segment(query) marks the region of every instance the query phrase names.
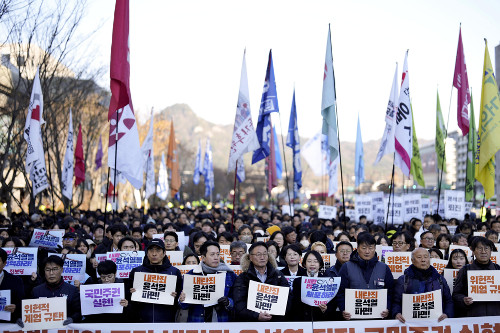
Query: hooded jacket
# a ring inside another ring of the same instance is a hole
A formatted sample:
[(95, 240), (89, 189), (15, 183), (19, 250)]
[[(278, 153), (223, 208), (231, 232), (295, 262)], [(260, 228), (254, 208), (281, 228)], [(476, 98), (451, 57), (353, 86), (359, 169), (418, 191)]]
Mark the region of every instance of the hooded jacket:
[[(257, 276), (256, 270), (253, 264), (250, 260), (249, 254), (246, 254), (241, 258), (240, 265), (243, 272), (237, 277), (233, 286), (233, 296), (236, 319), (239, 321), (258, 321), (259, 313), (247, 309), (248, 292), (250, 280), (251, 281), (261, 282)], [(289, 284), (284, 275), (276, 268), (277, 266), (276, 262), (273, 256), (268, 256), (266, 285), (267, 284), (278, 286), (289, 287)], [(286, 312), (284, 313), (290, 313), (292, 304), (292, 293), (289, 291)], [(285, 316), (277, 316), (273, 315), (271, 321), (285, 321)]]

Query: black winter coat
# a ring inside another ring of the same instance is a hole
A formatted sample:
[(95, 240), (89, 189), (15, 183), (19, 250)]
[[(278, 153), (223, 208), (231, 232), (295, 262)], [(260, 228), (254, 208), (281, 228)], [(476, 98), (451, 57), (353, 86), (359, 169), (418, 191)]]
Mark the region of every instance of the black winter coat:
[(11, 314), (11, 318), (10, 322), (16, 322), (17, 319), (21, 317), (21, 311), (22, 301), (25, 297), (25, 291), (23, 282), (21, 278), (9, 273), (3, 269), (4, 275), (1, 285), (0, 283), (0, 290), (11, 290), (11, 300), (10, 304), (14, 304), (16, 307), (15, 311)]
[(32, 298), (45, 298), (60, 297), (67, 296), (67, 318), (71, 317), (75, 323), (81, 321), (81, 313), (80, 296), (78, 288), (70, 284), (65, 282), (61, 278), (60, 282), (53, 285), (46, 282), (34, 288), (33, 287)]
[[(292, 317), (294, 321), (325, 321), (332, 320), (335, 312), (336, 306), (335, 299), (332, 299), (327, 305), (327, 309), (324, 314), (318, 307), (311, 306), (306, 304), (302, 302), (301, 297), (302, 279), (308, 276), (301, 276), (294, 279), (293, 284), (293, 294), (292, 313)], [(320, 273), (318, 277), (328, 277), (321, 273)]]

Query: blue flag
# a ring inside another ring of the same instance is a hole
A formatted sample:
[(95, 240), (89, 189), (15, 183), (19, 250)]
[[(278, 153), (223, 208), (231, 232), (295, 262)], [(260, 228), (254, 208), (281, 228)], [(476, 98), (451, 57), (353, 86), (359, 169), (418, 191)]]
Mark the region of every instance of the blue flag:
[(195, 166), (193, 177), (193, 181), (195, 185), (198, 185), (199, 184), (201, 171), (200, 172), (201, 154), (201, 142), (199, 139), (198, 149), (196, 157)]
[(355, 186), (358, 187), (365, 180), (364, 177), (364, 160), (363, 145), (360, 126), (359, 116), (358, 114), (357, 132), (355, 152)]
[(293, 161), (294, 175), (293, 179), (294, 183), (294, 198), (298, 198), (298, 192), (302, 185), (301, 177), (302, 177), (301, 161), (300, 148), (300, 141), (299, 137), (297, 119), (295, 99), (295, 90), (294, 92), (292, 102), (289, 124), (287, 139), (286, 145), (293, 149)]
[(205, 197), (209, 197), (212, 192), (214, 188), (214, 180), (213, 165), (212, 152), (211, 148), (210, 141), (211, 140), (207, 139), (205, 154), (204, 163), (204, 167), (203, 171), (205, 186)]
[(275, 150), (276, 170), (278, 179), (282, 179), (282, 175), (283, 165), (281, 157), (277, 135), (274, 125), (273, 127), (274, 142)]
[(252, 159), (252, 164), (254, 164), (270, 155), (270, 140), (271, 130), (270, 113), (279, 111), (275, 80), (272, 57), (272, 52), (270, 49), (268, 63), (265, 80), (256, 131), (260, 147), (254, 151)]

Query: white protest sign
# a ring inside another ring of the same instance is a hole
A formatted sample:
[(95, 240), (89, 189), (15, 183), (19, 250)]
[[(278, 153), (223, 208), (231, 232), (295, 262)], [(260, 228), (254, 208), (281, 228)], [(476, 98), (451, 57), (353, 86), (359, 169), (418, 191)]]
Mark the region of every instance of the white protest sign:
[(218, 299), (224, 296), (225, 286), (225, 282), (226, 272), (217, 274), (199, 275), (192, 275), (188, 274), (184, 275), (184, 280), (183, 289), (186, 296), (184, 303), (193, 304), (203, 304), (207, 305), (216, 304)]
[(464, 251), (469, 261), (470, 262), (471, 262), (473, 253), (471, 249), (467, 246), (463, 246), (452, 244), (449, 247), (449, 253), (456, 249), (460, 249)]
[(468, 296), (473, 298), (474, 302), (481, 301), (499, 301), (500, 287), (500, 270), (467, 270), (468, 284)]
[(406, 321), (421, 320), (436, 320), (443, 314), (442, 307), (442, 299), (441, 290), (435, 290), (435, 291), (419, 294), (402, 294), (402, 314)]
[(367, 219), (369, 221), (373, 221), (372, 205), (372, 201), (371, 196), (367, 195), (355, 195), (355, 205), (356, 217), (356, 221), (359, 222), (360, 217), (364, 215)]
[(301, 301), (306, 304), (312, 306), (318, 306), (322, 304), (326, 304), (332, 300), (336, 295), (340, 286), (341, 278), (339, 277), (332, 278), (328, 277), (316, 277), (318, 278), (307, 277), (303, 276), (305, 277), (301, 277)]
[(463, 220), (464, 216), (465, 204), (464, 206), (465, 198), (465, 193), (462, 191), (449, 190), (445, 190), (445, 194), (444, 196), (445, 200), (443, 204), (444, 204), (444, 214), (447, 219), (455, 218), (459, 220)]
[(385, 264), (387, 264), (393, 274), (394, 279), (396, 279), (400, 276), (404, 274), (404, 270), (411, 265), (411, 252), (386, 252), (385, 255)]
[(391, 200), (389, 204), (389, 198), (386, 199), (384, 203), (385, 211), (385, 213), (388, 217), (388, 224), (392, 224), (396, 225), (403, 224), (404, 222), (403, 201), (402, 197), (396, 196), (392, 197), (391, 196)]
[(355, 221), (356, 217), (356, 210), (354, 209), (345, 209), (345, 213), (347, 217), (348, 217), (350, 221)]
[(493, 252), (491, 255), (490, 259), (493, 263), (498, 264), (500, 264), (500, 253), (496, 252)]
[(381, 224), (385, 223), (385, 218), (384, 197), (384, 193), (380, 191), (378, 192), (374, 192), (368, 193), (372, 200), (372, 206), (373, 222), (376, 224)]
[(260, 237), (256, 237), (256, 241), (259, 242), (263, 242), (265, 243), (270, 240), (270, 236), (264, 236)]
[(111, 260), (116, 263), (117, 267), (117, 271), (116, 276), (121, 279), (128, 278), (131, 270), (136, 267), (142, 265), (145, 255), (145, 251), (119, 251), (115, 252), (107, 252), (107, 260)]
[(431, 202), (430, 198), (421, 198), (421, 219), (423, 220), (426, 214), (427, 215), (432, 215), (432, 211)]
[(8, 305), (12, 304), (11, 301), (11, 291), (9, 290), (0, 290), (0, 320), (10, 321), (11, 319), (11, 312), (5, 311), (5, 306)]
[(231, 260), (230, 245), (228, 244), (226, 245), (220, 245), (220, 257), (227, 265), (231, 264)]
[(454, 235), (456, 232), (456, 230), (458, 226), (454, 225), (452, 226), (447, 226), (447, 227), (449, 231), (450, 235)]
[(95, 254), (95, 258), (97, 263), (99, 263), (103, 261), (107, 260), (108, 256), (107, 257), (107, 253), (102, 253), (104, 254)]
[(452, 292), (456, 282), (456, 278), (458, 274), (459, 269), (445, 268), (444, 267), (443, 274), (443, 275), (451, 291)]
[(351, 319), (364, 319), (381, 318), (381, 313), (385, 310), (387, 310), (387, 289), (345, 289), (345, 311), (351, 314)]
[(197, 265), (181, 265), (176, 267), (181, 273), (181, 275), (183, 275), (187, 273), (197, 267), (199, 266)]
[(442, 274), (444, 269), (447, 265), (448, 264), (448, 260), (432, 258), (430, 258), (430, 264), (437, 270), (439, 274)]
[(38, 248), (19, 247), (21, 248), (3, 248), (7, 253), (7, 260), (6, 265), (4, 269), (10, 273), (14, 275), (30, 275), (37, 272), (37, 258)]
[(420, 218), (422, 213), (421, 212), (422, 207), (421, 206), (421, 195), (419, 194), (406, 194), (403, 196), (404, 206), (404, 220), (406, 221), (410, 221), (410, 219), (414, 217), (416, 218)]
[(337, 207), (333, 206), (321, 205), (320, 204), (318, 214), (318, 218), (322, 219), (326, 219), (330, 220), (332, 219), (336, 219), (337, 211)]
[(466, 202), (468, 201), (464, 202), (464, 215), (466, 214), (470, 214), (473, 204), (472, 202)]
[(62, 249), (62, 238), (64, 234), (65, 230), (50, 230), (34, 229), (32, 238), (30, 242), (29, 247), (38, 247), (50, 249), (57, 249), (59, 245)]
[(335, 255), (336, 254), (330, 254), (322, 253), (321, 256), (323, 260), (324, 266), (324, 270), (328, 270), (330, 267), (335, 265), (337, 259)]
[(271, 285), (257, 282), (250, 280), (249, 285), (247, 303), (247, 309), (258, 313), (262, 312), (266, 312), (272, 315), (277, 315), (284, 316), (286, 310), (290, 288)]
[(108, 284), (102, 284), (80, 285), (80, 295), (82, 316), (88, 315), (106, 313), (123, 313), (123, 308), (120, 304), (121, 299), (124, 299), (124, 283), (110, 283)]
[(293, 210), (290, 206), (291, 205), (282, 205), (281, 210), (282, 208), (282, 215), (288, 214), (288, 215), (292, 216), (294, 215), (294, 211)]
[(392, 246), (376, 245), (376, 252), (378, 260), (381, 261), (385, 258), (385, 254), (389, 252), (393, 252), (393, 248)]
[(63, 328), (63, 323), (67, 318), (67, 310), (66, 297), (54, 297), (52, 298), (26, 299), (22, 299), (22, 320), (24, 324), (23, 330), (31, 331), (40, 330), (45, 330), (55, 328)]
[(177, 267), (178, 266), (182, 265), (183, 259), (183, 251), (166, 251), (166, 255), (172, 265)]
[(172, 305), (174, 304), (174, 297), (170, 294), (175, 291), (177, 280), (177, 275), (172, 275), (152, 273), (136, 272), (134, 275), (133, 287), (136, 291), (132, 295), (131, 300), (140, 302), (149, 303)]
[(64, 259), (64, 264), (63, 268), (62, 277), (65, 282), (71, 283), (77, 280), (82, 283), (85, 281), (86, 263), (86, 259), (87, 259), (85, 254), (67, 254), (65, 255), (61, 254), (54, 254)]
[(242, 273), (242, 269), (240, 265), (228, 265), (228, 266), (236, 275), (240, 275)]

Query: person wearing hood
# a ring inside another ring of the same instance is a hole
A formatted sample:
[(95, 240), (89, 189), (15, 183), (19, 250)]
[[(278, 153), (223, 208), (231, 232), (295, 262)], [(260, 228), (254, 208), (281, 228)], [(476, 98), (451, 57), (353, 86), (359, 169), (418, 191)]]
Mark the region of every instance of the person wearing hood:
[[(248, 291), (250, 281), (285, 287), (289, 287), (289, 284), (284, 275), (278, 270), (275, 258), (268, 255), (268, 250), (267, 245), (263, 242), (256, 242), (250, 246), (249, 253), (243, 256), (240, 263), (242, 272), (236, 279), (233, 288), (233, 296), (236, 320), (241, 321), (285, 321), (285, 317), (272, 315), (266, 312), (262, 312), (258, 313), (251, 310), (247, 309)], [(289, 292), (286, 313), (291, 313), (292, 294)]]
[(443, 313), (439, 316), (438, 321), (439, 322), (446, 318), (452, 318), (454, 314), (453, 307), (453, 302), (449, 287), (446, 281), (430, 263), (430, 253), (424, 248), (417, 248), (412, 253), (412, 264), (405, 270), (404, 275), (400, 276), (396, 282), (392, 308), (392, 312), (400, 322), (405, 323), (405, 319), (402, 315), (402, 300), (403, 294), (418, 294), (425, 293), (437, 290), (441, 290), (442, 298), (442, 309)]
[(224, 296), (218, 299), (217, 304), (209, 306), (205, 306), (200, 304), (191, 304), (183, 303), (185, 299), (185, 295), (184, 291), (180, 294), (179, 301), (180, 308), (184, 310), (189, 309), (187, 322), (229, 322), (234, 306), (234, 301), (230, 296), (230, 292), (236, 278), (236, 274), (224, 263), (220, 261), (220, 248), (219, 244), (213, 241), (207, 241), (200, 247), (200, 251), (202, 260), (198, 266), (186, 273), (192, 275), (199, 275), (216, 274), (226, 272)]
[(349, 261), (342, 265), (339, 274), (341, 278), (341, 283), (337, 297), (338, 305), (344, 319), (351, 320), (351, 314), (345, 311), (345, 289), (388, 289), (387, 296), (387, 308), (380, 313), (381, 318), (388, 318), (391, 307), (391, 300), (394, 281), (392, 273), (386, 264), (379, 261), (376, 255), (376, 242), (373, 236), (367, 232), (361, 232), (357, 238), (357, 250), (352, 253)]
[(176, 268), (172, 266), (166, 254), (164, 241), (160, 239), (152, 239), (148, 244), (145, 257), (142, 265), (132, 269), (127, 285), (127, 289), (132, 293), (137, 291), (133, 288), (135, 273), (137, 272), (154, 273), (170, 275), (174, 275), (177, 277), (175, 291), (171, 294), (175, 298), (174, 305), (157, 304), (140, 302), (133, 301), (129, 302), (131, 308), (130, 312), (136, 316), (134, 322), (148, 322), (152, 323), (163, 322), (174, 322), (177, 309), (178, 297), (182, 289), (182, 277), (180, 271)]

